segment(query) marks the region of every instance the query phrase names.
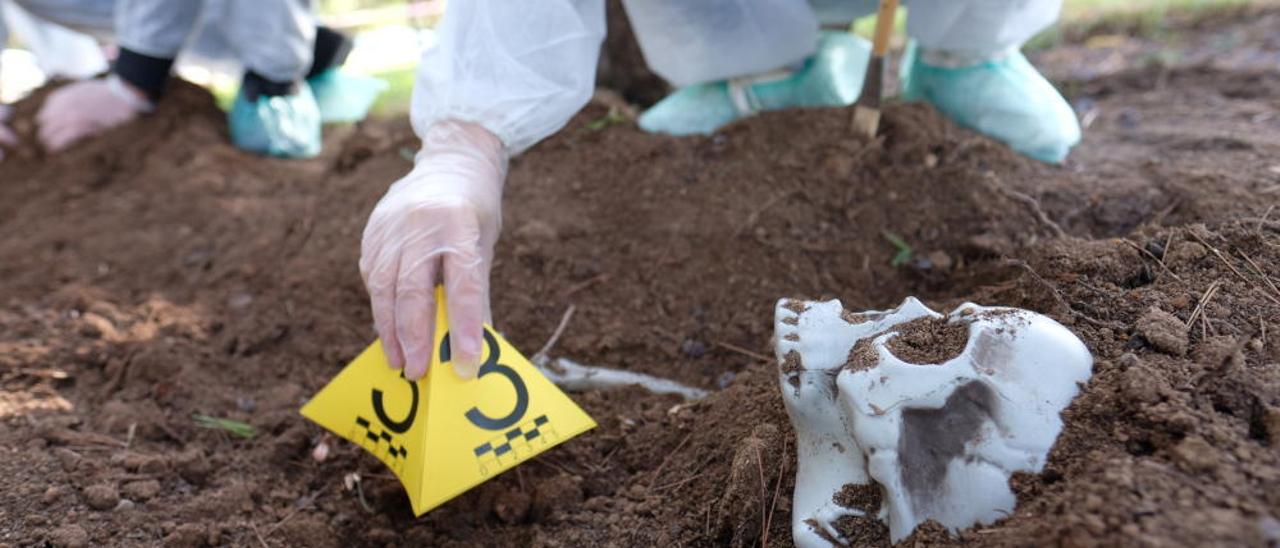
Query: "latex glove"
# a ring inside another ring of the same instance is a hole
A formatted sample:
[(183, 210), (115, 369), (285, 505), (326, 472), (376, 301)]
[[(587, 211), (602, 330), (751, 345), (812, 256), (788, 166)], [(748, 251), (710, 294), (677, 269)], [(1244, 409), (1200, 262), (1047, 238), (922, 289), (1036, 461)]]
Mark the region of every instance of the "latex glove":
[(142, 94), (112, 74), (105, 78), (80, 81), (61, 87), (50, 94), (37, 114), (38, 136), (45, 148), (51, 152), (59, 152), (80, 140), (133, 120), (140, 114), (152, 111), (153, 106)]
[[(1073, 109), (1055, 88), (1017, 51), (958, 67), (940, 66), (922, 60), (919, 48), (911, 46), (903, 57), (903, 95), (905, 100), (925, 100), (957, 123), (1006, 143), (1017, 152), (1047, 163), (1062, 163), (1071, 148), (1081, 140), (1081, 130)], [(947, 52), (937, 52), (937, 57), (947, 57)]]
[(3, 147), (16, 147), (18, 144), (18, 139), (15, 133), (7, 126), (7, 122), (12, 113), (12, 108), (8, 105), (0, 104), (0, 161), (4, 161), (5, 151)]
[(243, 85), (227, 115), (232, 142), (241, 149), (271, 156), (286, 158), (308, 158), (317, 156), (321, 150), (321, 119), (318, 104), (308, 85), (302, 81), (295, 93), (276, 96), (258, 95), (255, 100), (249, 100)]
[(644, 131), (676, 135), (709, 134), (726, 124), (761, 111), (800, 107), (845, 106), (853, 103), (860, 93), (871, 53), (870, 42), (846, 32), (823, 32), (816, 52), (796, 70), (747, 77), (685, 87), (673, 93), (643, 113), (637, 123)]
[[(479, 125), (446, 120), (430, 127), (423, 136), (423, 146), (412, 172), (392, 185), (374, 209), (363, 233), (360, 269), (369, 293), (375, 322), (386, 355), (394, 368), (403, 368), (407, 380), (421, 379), (432, 357), (435, 329), (449, 329), (451, 359), (459, 376), (473, 378), (479, 365), (483, 344), (482, 323), (489, 321), (489, 275), (500, 226), (502, 192), (507, 166), (507, 154), (500, 139)], [(434, 290), (442, 279), (447, 302), (448, 326), (435, 326), (437, 306)]]

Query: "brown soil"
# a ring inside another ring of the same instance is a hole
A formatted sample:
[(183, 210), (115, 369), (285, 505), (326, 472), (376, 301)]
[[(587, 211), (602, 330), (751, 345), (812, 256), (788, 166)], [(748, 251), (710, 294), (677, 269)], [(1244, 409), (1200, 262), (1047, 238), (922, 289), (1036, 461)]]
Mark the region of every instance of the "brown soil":
[[(788, 545), (794, 450), (774, 365), (754, 356), (770, 354), (772, 306), (779, 296), (840, 297), (850, 309), (886, 308), (913, 294), (942, 310), (966, 301), (1028, 308), (1050, 315), (1079, 333), (1097, 357), (1094, 378), (1065, 414), (1066, 426), (1043, 474), (1016, 477), (1019, 509), (1004, 521), (949, 537), (938, 526), (921, 529), (911, 541), (927, 545), (1265, 545), (1280, 512), (1280, 212), (1279, 73), (1193, 66), (1136, 68), (1063, 86), (1092, 113), (1085, 141), (1065, 168), (1044, 167), (950, 124), (925, 106), (895, 104), (886, 109), (883, 140), (870, 144), (849, 136), (848, 112), (816, 110), (759, 116), (709, 138), (675, 139), (642, 134), (628, 123), (589, 131), (608, 106), (594, 103), (559, 135), (513, 162), (493, 290), (495, 316), (517, 348), (538, 349), (571, 303), (579, 310), (554, 352), (580, 360), (666, 376), (716, 391), (693, 405), (632, 389), (575, 396), (600, 427), (416, 520), (400, 487), (377, 461), (343, 441), (320, 463), (309, 456), (322, 431), (298, 417), (297, 408), (374, 337), (356, 265), (362, 223), (385, 187), (410, 168), (402, 153), (417, 146), (406, 122), (374, 122), (329, 131), (326, 156), (303, 162), (265, 160), (227, 145), (221, 117), (205, 93), (181, 86), (157, 113), (53, 159), (26, 148), (0, 167), (0, 450), (0, 545), (493, 545)], [(1145, 319), (1153, 306), (1187, 324), (1186, 353), (1170, 352)], [(245, 421), (259, 429), (250, 440), (196, 427), (193, 412)], [(886, 231), (911, 243), (918, 259), (898, 269)], [(1275, 15), (1265, 12), (1199, 33), (1231, 33)], [(27, 134), (38, 97), (18, 105), (18, 129)], [(860, 541), (884, 543), (883, 529), (859, 528)], [(352, 471), (362, 474), (362, 495), (342, 484)]]
[(863, 516), (846, 516), (837, 521), (836, 529), (848, 540), (850, 546), (873, 546), (879, 544), (885, 544), (885, 540), (888, 536), (888, 525), (876, 517), (883, 501), (883, 492), (878, 485), (864, 485), (847, 484), (834, 497), (836, 503), (848, 508), (856, 509), (862, 512)]
[(927, 365), (942, 364), (955, 358), (963, 352), (969, 338), (969, 323), (950, 322), (945, 318), (924, 317), (903, 324), (893, 329), (898, 334), (887, 342), (887, 348), (896, 357), (908, 363)]

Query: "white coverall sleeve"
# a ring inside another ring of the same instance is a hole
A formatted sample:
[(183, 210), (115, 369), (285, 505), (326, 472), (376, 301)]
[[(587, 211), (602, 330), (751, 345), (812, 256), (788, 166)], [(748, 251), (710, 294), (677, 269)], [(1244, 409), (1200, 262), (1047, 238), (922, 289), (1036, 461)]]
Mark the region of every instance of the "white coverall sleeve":
[(920, 47), (976, 54), (993, 54), (1020, 47), (1033, 36), (1056, 21), (1061, 10), (1062, 0), (911, 0), (907, 3), (908, 9), (907, 31), (909, 35), (919, 40)]
[(288, 82), (300, 80), (311, 66), (317, 23), (311, 0), (209, 0), (209, 12), (202, 20), (208, 31), (218, 33), (231, 54), (248, 69), (273, 82)]
[(422, 138), (433, 124), (450, 119), (479, 124), (499, 137), (510, 154), (517, 154), (558, 130), (589, 101), (594, 89), (595, 69), (605, 29), (604, 0), (542, 0), (518, 5), (506, 0), (466, 0), (449, 2), (440, 30), (438, 44), (424, 53), (419, 69), (410, 113), (416, 133)]
[(116, 9), (116, 21), (117, 41), (121, 47), (155, 58), (174, 59), (194, 29), (198, 17), (205, 2), (196, 0), (119, 0)]
[(98, 33), (111, 27), (111, 10), (97, 2), (78, 11), (68, 9), (64, 2), (36, 2), (20, 0), (10, 1), (0, 0), (0, 50), (7, 40), (6, 33), (13, 37), (35, 56), (37, 64), (46, 75), (78, 79), (88, 78), (108, 70), (108, 63), (96, 39), (88, 33)]
[(819, 24), (809, 0), (622, 0), (646, 61), (653, 71), (677, 87), (682, 87), (741, 76), (759, 74), (799, 63), (815, 52), (819, 37)]
[(7, 0), (0, 0), (0, 52), (1, 52), (8, 47), (9, 33), (7, 19), (5, 11), (9, 7)]

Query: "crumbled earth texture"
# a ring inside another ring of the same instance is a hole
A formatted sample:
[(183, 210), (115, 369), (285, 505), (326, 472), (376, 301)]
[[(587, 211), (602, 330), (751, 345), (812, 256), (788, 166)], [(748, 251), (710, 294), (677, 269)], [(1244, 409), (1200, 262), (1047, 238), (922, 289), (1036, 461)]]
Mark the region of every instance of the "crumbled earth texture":
[(946, 318), (922, 317), (895, 327), (892, 331), (896, 333), (885, 345), (894, 356), (907, 363), (926, 365), (933, 364), (941, 364), (951, 360), (963, 353), (969, 339), (969, 327), (967, 323), (951, 322)]
[[(157, 112), (53, 158), (26, 144), (0, 166), (0, 546), (117, 546), (789, 546), (795, 450), (770, 351), (772, 308), (778, 297), (839, 298), (852, 310), (893, 307), (910, 294), (943, 311), (965, 302), (1032, 309), (1061, 321), (1081, 337), (1096, 357), (1094, 377), (1064, 414), (1065, 427), (1042, 473), (1014, 476), (1017, 510), (998, 522), (953, 533), (929, 523), (904, 542), (910, 546), (1266, 546), (1280, 536), (1280, 204), (1280, 78), (1275, 9), (1254, 8), (1172, 30), (1167, 46), (1191, 53), (1154, 60), (1113, 52), (1121, 65), (1073, 77), (1102, 50), (1128, 43), (1092, 35), (1043, 59), (1087, 125), (1083, 142), (1062, 168), (1037, 164), (947, 121), (925, 105), (889, 104), (879, 140), (852, 137), (847, 110), (809, 110), (757, 116), (707, 138), (648, 136), (626, 121), (609, 124), (609, 100), (603, 95), (557, 135), (512, 162), (504, 226), (493, 277), (494, 317), (516, 347), (531, 352), (547, 341), (569, 305), (577, 310), (551, 354), (671, 378), (714, 392), (694, 404), (634, 389), (573, 395), (600, 426), (416, 519), (403, 490), (379, 461), (299, 417), (299, 407), (375, 337), (356, 265), (363, 222), (387, 186), (407, 172), (417, 143), (404, 120), (377, 120), (327, 130), (325, 155), (310, 161), (265, 160), (230, 146), (223, 117), (205, 92), (177, 84)], [(257, 429), (248, 439), (196, 425), (193, 413), (242, 421)], [(30, 141), (32, 118), (47, 90), (17, 105), (16, 129)], [(841, 527), (862, 546), (888, 544), (883, 526)], [(1180, 321), (1185, 329), (1185, 353), (1160, 334)], [(1200, 55), (1226, 42), (1256, 55)], [(898, 238), (910, 245), (912, 259), (895, 267)], [(331, 448), (322, 462), (310, 456), (322, 440)]]

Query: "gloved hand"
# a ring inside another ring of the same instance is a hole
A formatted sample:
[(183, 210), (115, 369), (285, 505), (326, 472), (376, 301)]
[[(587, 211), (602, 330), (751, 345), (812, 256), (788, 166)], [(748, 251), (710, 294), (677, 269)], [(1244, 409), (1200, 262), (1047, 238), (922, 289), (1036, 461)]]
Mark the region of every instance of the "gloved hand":
[(345, 73), (336, 68), (332, 68), (306, 79), (317, 102), (322, 122), (329, 123), (356, 122), (364, 119), (376, 101), (379, 95), (390, 86), (386, 81), (375, 77)]
[(676, 91), (643, 113), (637, 123), (644, 131), (676, 135), (709, 134), (733, 121), (761, 111), (800, 107), (845, 106), (853, 103), (860, 93), (871, 53), (870, 42), (846, 32), (823, 32), (816, 53), (797, 70), (690, 86)]
[[(406, 378), (413, 381), (423, 376), (432, 357), (435, 329), (448, 329), (452, 359), (456, 372), (465, 379), (475, 377), (483, 347), (482, 323), (489, 321), (489, 275), (500, 226), (502, 192), (507, 166), (507, 154), (501, 141), (484, 127), (467, 122), (443, 121), (428, 128), (413, 171), (392, 185), (373, 211), (363, 234), (360, 269), (370, 296), (374, 319), (384, 350), (393, 368), (403, 368)], [(434, 290), (442, 279), (447, 302), (448, 326), (435, 326), (437, 305)]]
[[(1051, 84), (1016, 50), (995, 58), (957, 63), (964, 66), (953, 67), (930, 63), (913, 44), (903, 56), (903, 96), (905, 100), (926, 100), (957, 123), (1006, 143), (1017, 152), (1047, 163), (1061, 163), (1074, 145), (1080, 141), (1081, 130), (1073, 109)], [(948, 56), (945, 51), (932, 56), (944, 58)], [(962, 53), (951, 57), (965, 57)]]
[(153, 106), (140, 91), (134, 89), (114, 74), (105, 78), (81, 81), (66, 85), (52, 92), (37, 113), (38, 137), (49, 152), (59, 152), (80, 140), (133, 120), (140, 114), (152, 111)]
[(18, 142), (16, 134), (7, 126), (7, 122), (12, 113), (12, 108), (8, 105), (0, 104), (0, 161), (3, 161), (5, 154), (4, 147), (12, 147), (17, 146)]
[(228, 114), (229, 129), (233, 143), (244, 150), (281, 158), (308, 158), (317, 156), (321, 149), (321, 120), (318, 104), (308, 85), (301, 81), (293, 93), (278, 95), (259, 94), (246, 89), (248, 84), (242, 86)]

